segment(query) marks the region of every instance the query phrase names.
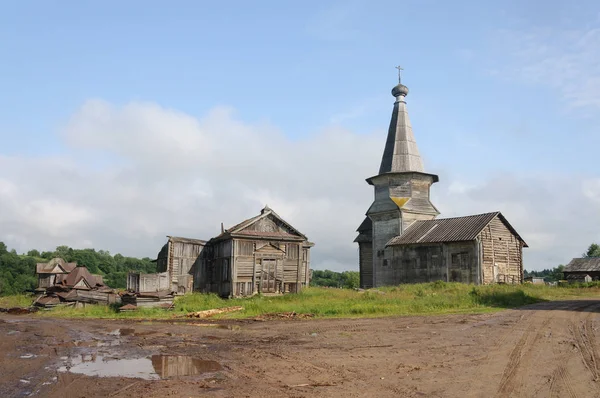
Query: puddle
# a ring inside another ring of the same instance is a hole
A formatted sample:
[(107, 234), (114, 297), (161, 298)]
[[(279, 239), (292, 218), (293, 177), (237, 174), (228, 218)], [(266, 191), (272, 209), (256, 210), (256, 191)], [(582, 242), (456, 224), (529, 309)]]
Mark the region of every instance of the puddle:
[(188, 356), (166, 355), (155, 355), (148, 357), (133, 359), (115, 359), (97, 355), (83, 355), (66, 360), (66, 364), (58, 369), (59, 372), (67, 372), (88, 375), (86, 376), (115, 377), (140, 378), (148, 380), (155, 380), (169, 378), (176, 378), (188, 376), (193, 376), (222, 370), (222, 366), (218, 362), (204, 360)]

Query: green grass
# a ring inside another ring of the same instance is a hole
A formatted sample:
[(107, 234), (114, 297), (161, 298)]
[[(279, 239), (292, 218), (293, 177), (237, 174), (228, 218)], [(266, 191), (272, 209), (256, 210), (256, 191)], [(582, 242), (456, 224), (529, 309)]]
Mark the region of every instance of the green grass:
[(4, 296), (0, 296), (0, 308), (23, 307), (27, 307), (31, 305), (33, 298), (31, 295), (20, 294), (18, 295)]
[(204, 294), (196, 293), (176, 298), (174, 311), (152, 308), (141, 308), (136, 312), (119, 313), (116, 307), (106, 306), (89, 306), (79, 309), (65, 307), (38, 312), (41, 316), (91, 318), (105, 318), (166, 319), (196, 311), (233, 306), (244, 306), (243, 311), (214, 316), (209, 319), (229, 319), (250, 318), (269, 313), (287, 312), (308, 313), (313, 314), (317, 317), (374, 317), (398, 315), (415, 315), (461, 313), (477, 313), (495, 311), (548, 300), (571, 299), (581, 297), (600, 297), (600, 284), (577, 287), (552, 287), (536, 285), (499, 285), (477, 286), (455, 283), (436, 282), (423, 284), (405, 285), (360, 291), (345, 289), (311, 288), (304, 289), (300, 294), (290, 294), (282, 296), (258, 296), (242, 299), (222, 299), (213, 294)]

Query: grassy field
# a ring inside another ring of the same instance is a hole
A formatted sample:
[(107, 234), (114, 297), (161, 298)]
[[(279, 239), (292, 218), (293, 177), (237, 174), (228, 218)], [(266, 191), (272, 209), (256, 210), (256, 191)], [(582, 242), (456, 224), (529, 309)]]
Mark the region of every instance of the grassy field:
[[(281, 296), (255, 296), (251, 298), (225, 300), (211, 294), (201, 294), (197, 293), (179, 297), (175, 300), (175, 309), (171, 311), (159, 309), (140, 309), (135, 312), (119, 313), (115, 307), (101, 306), (90, 306), (80, 309), (62, 307), (47, 311), (37, 312), (41, 316), (97, 318), (168, 318), (185, 315), (189, 312), (232, 306), (244, 306), (244, 311), (214, 316), (210, 319), (250, 318), (266, 314), (284, 312), (310, 313), (318, 317), (377, 317), (381, 316), (487, 312), (550, 300), (569, 299), (580, 297), (600, 297), (600, 286), (578, 287), (551, 287), (535, 285), (499, 285), (477, 286), (454, 283), (435, 282), (425, 284), (405, 285), (360, 291), (345, 289), (309, 288), (300, 293)], [(30, 305), (31, 299), (24, 296), (0, 297), (0, 307), (19, 305)]]
[(32, 297), (24, 294), (20, 295), (0, 296), (0, 308), (23, 307), (27, 307), (31, 305), (32, 301)]

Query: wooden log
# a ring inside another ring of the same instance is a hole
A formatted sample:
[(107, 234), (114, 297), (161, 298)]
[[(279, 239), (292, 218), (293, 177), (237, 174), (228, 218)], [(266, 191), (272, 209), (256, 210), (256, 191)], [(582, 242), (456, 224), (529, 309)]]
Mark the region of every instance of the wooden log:
[(185, 316), (192, 318), (194, 317), (197, 318), (204, 318), (211, 317), (211, 316), (219, 314), (232, 312), (239, 311), (243, 310), (243, 307), (239, 306), (234, 306), (232, 307), (228, 307), (216, 309), (213, 309), (201, 311), (189, 313)]

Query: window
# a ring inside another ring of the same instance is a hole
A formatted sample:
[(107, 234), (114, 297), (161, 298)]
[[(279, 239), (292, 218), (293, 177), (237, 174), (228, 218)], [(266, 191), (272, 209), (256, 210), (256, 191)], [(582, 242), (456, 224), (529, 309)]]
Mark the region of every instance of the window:
[(245, 241), (238, 241), (236, 242), (237, 250), (237, 254), (240, 256), (252, 256), (254, 252), (254, 242), (250, 241), (251, 242)]
[(388, 259), (384, 259), (383, 262), (383, 266), (388, 266)]
[(299, 257), (299, 245), (295, 244), (286, 244), (286, 255), (288, 259), (298, 259)]
[(468, 252), (463, 252), (459, 253), (453, 253), (452, 256), (452, 268), (459, 269), (463, 269), (468, 270), (470, 267), (470, 257)]

